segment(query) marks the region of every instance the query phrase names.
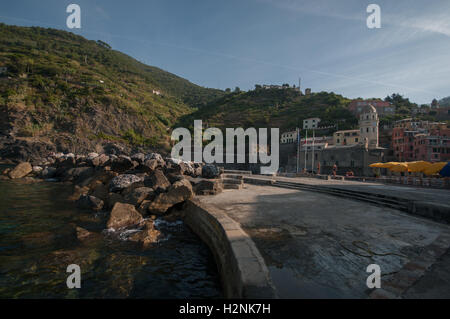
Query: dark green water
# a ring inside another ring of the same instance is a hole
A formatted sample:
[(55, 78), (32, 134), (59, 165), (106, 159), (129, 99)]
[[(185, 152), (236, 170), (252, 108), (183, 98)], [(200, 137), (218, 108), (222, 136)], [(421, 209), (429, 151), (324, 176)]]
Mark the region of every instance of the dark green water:
[[(106, 215), (78, 211), (67, 198), (72, 192), (72, 186), (47, 182), (29, 184), (19, 181), (0, 181), (0, 298), (217, 298), (222, 296), (219, 278), (213, 258), (206, 246), (183, 223), (162, 223), (158, 227), (167, 238), (146, 250), (102, 231), (105, 227)], [(81, 289), (68, 289), (66, 285), (67, 276), (66, 269), (69, 264), (78, 264), (81, 269)], [(83, 242), (78, 241), (74, 229), (76, 225), (100, 234), (93, 239)]]

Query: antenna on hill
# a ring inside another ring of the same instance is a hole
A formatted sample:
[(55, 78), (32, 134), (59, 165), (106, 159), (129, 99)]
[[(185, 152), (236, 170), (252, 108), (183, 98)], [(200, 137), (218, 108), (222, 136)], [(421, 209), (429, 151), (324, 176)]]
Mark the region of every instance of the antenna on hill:
[(299, 77), (299, 82), (298, 89), (299, 87), (299, 92), (301, 92), (301, 77)]

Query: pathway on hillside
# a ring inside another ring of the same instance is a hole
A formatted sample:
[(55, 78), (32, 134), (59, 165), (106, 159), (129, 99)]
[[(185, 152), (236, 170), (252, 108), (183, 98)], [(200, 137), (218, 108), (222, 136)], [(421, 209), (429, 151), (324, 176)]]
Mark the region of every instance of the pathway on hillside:
[[(223, 211), (239, 223), (254, 241), (262, 254), (270, 271), (271, 276), (281, 298), (359, 298), (433, 296), (450, 297), (450, 285), (430, 285), (434, 281), (446, 282), (450, 278), (441, 278), (443, 269), (450, 268), (450, 261), (446, 253), (450, 246), (450, 226), (409, 215), (399, 211), (358, 201), (307, 191), (275, 187), (246, 185), (243, 190), (227, 190), (217, 196), (200, 197), (201, 201)], [(379, 264), (382, 272), (382, 289), (375, 291), (368, 289), (366, 285), (367, 276), (366, 269), (368, 264)]]

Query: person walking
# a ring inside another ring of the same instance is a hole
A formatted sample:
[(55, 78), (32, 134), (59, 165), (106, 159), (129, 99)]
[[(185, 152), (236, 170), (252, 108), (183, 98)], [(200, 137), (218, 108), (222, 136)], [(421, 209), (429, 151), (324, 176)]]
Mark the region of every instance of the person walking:
[(336, 177), (338, 167), (337, 169), (337, 167), (336, 163), (335, 163), (332, 168), (332, 172), (334, 177)]

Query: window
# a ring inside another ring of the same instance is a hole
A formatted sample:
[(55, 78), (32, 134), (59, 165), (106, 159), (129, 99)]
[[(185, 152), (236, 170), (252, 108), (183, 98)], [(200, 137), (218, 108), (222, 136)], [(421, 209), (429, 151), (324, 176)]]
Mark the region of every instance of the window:
[(360, 140), (357, 138), (355, 138), (355, 142), (358, 142)]
[(366, 128), (366, 132), (369, 133), (369, 128)]

